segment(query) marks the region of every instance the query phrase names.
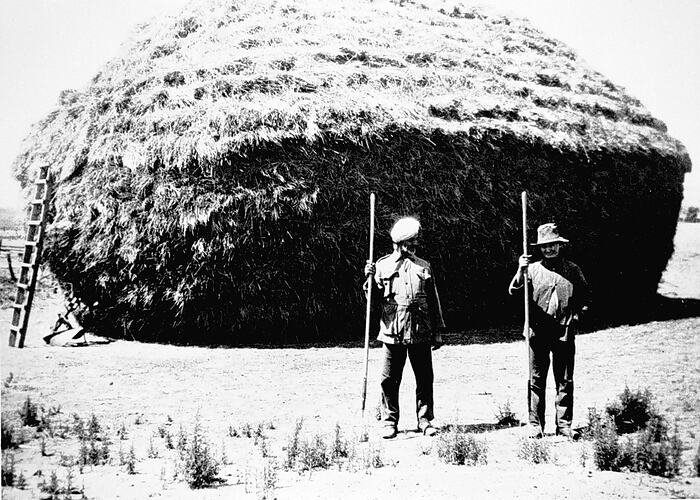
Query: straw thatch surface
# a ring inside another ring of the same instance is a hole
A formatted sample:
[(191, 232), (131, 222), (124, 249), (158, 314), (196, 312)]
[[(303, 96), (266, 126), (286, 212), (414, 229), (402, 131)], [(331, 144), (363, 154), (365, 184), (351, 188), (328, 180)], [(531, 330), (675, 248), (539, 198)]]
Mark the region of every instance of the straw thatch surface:
[(15, 167), (18, 177), (27, 181), (38, 163), (49, 162), (59, 183), (47, 254), (59, 279), (73, 282), (85, 303), (100, 302), (85, 318), (108, 333), (163, 340), (235, 342), (246, 337), (279, 341), (360, 334), (354, 326), (362, 324), (361, 269), (367, 253), (367, 194), (378, 192), (378, 252), (390, 250), (386, 234), (394, 216), (410, 212), (422, 218), (426, 232), (425, 256), (436, 266), (449, 321), (454, 325), (503, 317), (504, 289), (519, 247), (519, 191), (528, 188), (532, 201), (532, 226), (550, 219), (558, 221), (575, 244), (572, 251), (597, 289), (599, 305), (622, 293), (621, 309), (653, 293), (671, 252), (684, 175), (691, 165), (682, 145), (667, 135), (665, 126), (617, 86), (587, 67), (572, 50), (532, 28), (529, 23), (463, 7), (437, 8), (408, 2), (221, 1), (195, 3), (178, 17), (142, 27), (120, 56), (106, 65), (84, 91), (62, 93), (59, 108), (37, 125)]

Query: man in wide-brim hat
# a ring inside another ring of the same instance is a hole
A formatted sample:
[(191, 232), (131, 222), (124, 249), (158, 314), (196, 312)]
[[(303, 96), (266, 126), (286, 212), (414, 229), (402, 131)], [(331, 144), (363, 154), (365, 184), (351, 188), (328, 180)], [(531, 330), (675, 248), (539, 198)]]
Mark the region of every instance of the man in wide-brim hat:
[(588, 308), (590, 297), (589, 286), (578, 265), (560, 256), (562, 246), (570, 241), (560, 236), (556, 224), (548, 223), (538, 226), (536, 247), (540, 250), (542, 260), (530, 264), (530, 255), (522, 255), (519, 259), (519, 267), (509, 286), (510, 295), (523, 288), (523, 277), (526, 267), (529, 282), (528, 291), (531, 295), (530, 308), (530, 381), (529, 436), (537, 438), (542, 437), (545, 423), (545, 398), (546, 380), (550, 362), (550, 353), (556, 388), (555, 412), (556, 433), (573, 439), (578, 439), (578, 433), (572, 429), (574, 386), (573, 378), (575, 350), (575, 324)]
[(432, 268), (428, 262), (416, 256), (419, 241), (420, 223), (416, 218), (404, 217), (395, 223), (390, 233), (393, 243), (393, 252), (379, 259), (376, 264), (368, 261), (365, 267), (365, 276), (374, 276), (369, 282), (374, 287), (373, 296), (381, 303), (382, 311), (378, 340), (383, 343), (383, 368), (381, 377), (383, 438), (389, 439), (396, 436), (399, 417), (399, 388), (406, 359), (409, 358), (416, 380), (416, 413), (418, 430), (429, 436), (434, 435), (436, 431), (431, 422), (434, 418), (432, 350), (442, 345), (441, 331), (445, 326)]

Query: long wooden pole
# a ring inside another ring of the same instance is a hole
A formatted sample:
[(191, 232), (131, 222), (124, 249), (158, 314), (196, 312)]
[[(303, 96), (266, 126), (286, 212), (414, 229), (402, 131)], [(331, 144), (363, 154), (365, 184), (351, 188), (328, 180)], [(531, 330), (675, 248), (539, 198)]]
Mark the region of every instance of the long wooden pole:
[[(527, 386), (527, 410), (529, 415), (531, 399), (531, 394), (532, 376), (530, 368), (532, 364), (532, 351), (530, 347), (529, 294), (528, 269), (526, 266), (522, 271), (524, 306), (524, 335), (526, 339), (526, 346), (528, 353), (528, 362), (527, 371), (528, 375)], [(527, 192), (523, 191), (521, 195), (522, 207), (522, 223), (523, 245), (523, 255), (528, 255), (527, 222)]]
[[(367, 381), (368, 374), (369, 346), (370, 320), (372, 293), (373, 285), (372, 280), (375, 278), (371, 275), (367, 277), (367, 292), (366, 313), (364, 347), (364, 373), (362, 395), (362, 416), (363, 422), (366, 403)], [(369, 247), (369, 261), (373, 263), (374, 224), (375, 200), (374, 193), (370, 194)]]

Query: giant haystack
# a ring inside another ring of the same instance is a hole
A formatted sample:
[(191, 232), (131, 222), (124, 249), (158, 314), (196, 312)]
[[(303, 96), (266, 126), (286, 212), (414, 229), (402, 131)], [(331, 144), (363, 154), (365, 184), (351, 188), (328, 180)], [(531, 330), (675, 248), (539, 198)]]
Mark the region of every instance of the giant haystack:
[(84, 91), (62, 93), (60, 107), (37, 125), (16, 165), (17, 176), (28, 181), (39, 163), (48, 162), (58, 183), (47, 254), (51, 267), (88, 304), (98, 301), (83, 320), (98, 331), (129, 338), (189, 342), (287, 341), (362, 336), (363, 297), (360, 288), (368, 240), (368, 193), (378, 196), (377, 253), (389, 252), (388, 230), (395, 216), (411, 213), (421, 218), (425, 229), (425, 255), (434, 263), (448, 323), (454, 328), (509, 316), (505, 290), (521, 247), (519, 194), (529, 191), (531, 229), (553, 218), (573, 242), (570, 251), (594, 285), (599, 312), (612, 303), (616, 314), (627, 314), (626, 306), (653, 295), (672, 249), (684, 173), (691, 168), (685, 149), (635, 99), (580, 60), (575, 52), (524, 22), (468, 8), (433, 9), (418, 2), (219, 0), (193, 5), (178, 17), (143, 26), (118, 59), (109, 62)]

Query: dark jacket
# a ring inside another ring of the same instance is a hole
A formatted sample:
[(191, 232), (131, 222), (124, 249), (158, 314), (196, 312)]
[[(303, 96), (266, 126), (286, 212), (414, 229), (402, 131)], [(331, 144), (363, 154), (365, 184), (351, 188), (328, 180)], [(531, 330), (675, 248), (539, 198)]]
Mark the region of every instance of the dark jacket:
[[(562, 340), (566, 340), (574, 335), (573, 323), (590, 304), (590, 288), (583, 274), (578, 266), (570, 261), (559, 257), (554, 259), (544, 259), (528, 266), (528, 275), (530, 299), (530, 319), (532, 331), (536, 333), (543, 330), (556, 331)], [(509, 286), (510, 295), (522, 290), (523, 284), (517, 284), (517, 272)]]

